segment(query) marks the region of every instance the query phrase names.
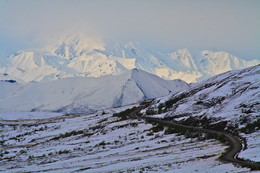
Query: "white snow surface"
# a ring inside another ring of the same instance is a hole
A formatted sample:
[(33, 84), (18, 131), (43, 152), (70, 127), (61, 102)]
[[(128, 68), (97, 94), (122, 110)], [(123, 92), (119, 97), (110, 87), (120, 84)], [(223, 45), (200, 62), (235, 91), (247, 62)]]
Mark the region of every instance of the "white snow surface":
[[(174, 104), (170, 111), (164, 116), (184, 115), (189, 116), (205, 116), (219, 118), (237, 123), (241, 119), (247, 117), (252, 121), (259, 117), (260, 107), (260, 65), (255, 66), (239, 70), (230, 71), (210, 78), (195, 85), (189, 89), (184, 91), (177, 94), (173, 94), (172, 98), (175, 98), (182, 94), (185, 96)], [(161, 102), (165, 102), (164, 98)]]
[[(93, 172), (97, 173), (112, 172), (207, 172), (242, 172), (249, 171), (249, 169), (237, 167), (231, 164), (221, 162), (217, 159), (226, 147), (215, 140), (200, 141), (195, 139), (188, 139), (181, 135), (169, 134), (165, 134), (163, 129), (158, 132), (152, 132), (152, 125), (140, 120), (120, 120), (120, 118), (112, 116), (114, 112), (118, 112), (137, 105), (135, 105), (114, 109), (106, 110), (91, 114), (66, 114), (59, 117), (40, 120), (35, 119), (10, 121), (11, 120), (0, 120), (2, 125), (1, 134), (2, 134), (0, 172), (10, 173), (15, 172)], [(35, 114), (35, 118), (39, 117)]]
[(156, 76), (140, 70), (135, 69), (126, 72), (118, 76), (104, 76), (99, 78), (73, 77), (46, 82), (31, 82), (24, 85), (9, 92), (9, 95), (2, 95), (0, 101), (0, 112), (27, 111), (44, 111), (67, 112), (86, 112), (94, 110), (102, 109), (121, 106), (139, 102), (148, 99), (156, 98), (187, 89), (189, 86), (186, 82), (179, 80), (175, 80), (167, 81)]
[[(228, 124), (232, 124), (240, 128), (245, 127), (249, 123), (259, 120), (260, 104), (260, 65), (251, 67), (240, 70), (234, 70), (209, 78), (209, 79), (194, 85), (186, 91), (175, 94), (170, 97), (159, 98), (155, 100), (153, 105), (150, 108), (157, 110), (160, 103), (164, 103), (170, 99), (177, 100), (170, 109), (164, 113), (152, 115), (147, 115), (152, 117), (159, 118), (171, 117), (177, 121), (184, 120), (191, 117), (195, 118), (195, 117), (199, 118), (204, 117), (213, 118), (211, 124), (223, 121), (227, 121)], [(252, 160), (259, 162), (260, 160), (259, 154), (260, 150), (260, 133), (257, 129), (254, 133), (241, 133), (247, 142), (247, 149), (243, 151), (239, 154), (239, 157)], [(175, 99), (180, 98), (182, 99)]]
[(255, 65), (260, 63), (259, 56), (256, 60), (247, 61), (234, 56), (226, 52), (222, 52), (202, 51), (199, 56), (192, 56), (187, 49), (181, 49), (171, 53), (157, 52), (149, 50), (140, 44), (130, 42), (124, 45), (112, 42), (96, 41), (81, 34), (81, 35), (63, 37), (53, 41), (41, 49), (27, 51), (21, 50), (5, 59), (0, 62), (0, 81), (2, 78), (2, 74), (7, 74), (14, 79), (19, 79), (25, 82), (36, 81), (48, 81), (68, 77), (79, 76), (94, 77), (98, 77), (106, 75), (119, 75), (130, 69), (138, 68), (166, 79), (181, 79), (189, 83), (200, 81), (214, 75), (222, 73), (230, 70), (239, 69)]
[(251, 134), (247, 134), (243, 136), (246, 137), (247, 143), (248, 146), (246, 150), (242, 151), (239, 155), (241, 157), (245, 159), (249, 159), (257, 162), (260, 162), (260, 154), (259, 156), (260, 150), (260, 131), (258, 131), (256, 132)]
[(55, 117), (63, 115), (62, 113), (43, 112), (7, 112), (3, 113), (0, 113), (0, 119), (3, 120), (15, 120), (32, 119), (44, 119), (48, 118)]
[(4, 99), (3, 98), (10, 95), (17, 89), (21, 86), (23, 85), (14, 81), (16, 80), (12, 80), (13, 82), (8, 81), (10, 80), (3, 80), (1, 81), (0, 82), (0, 99)]

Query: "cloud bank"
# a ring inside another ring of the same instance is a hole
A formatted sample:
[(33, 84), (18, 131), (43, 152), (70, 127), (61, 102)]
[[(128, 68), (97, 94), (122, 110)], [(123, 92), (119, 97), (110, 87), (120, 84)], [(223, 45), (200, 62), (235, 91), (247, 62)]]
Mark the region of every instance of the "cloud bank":
[(1, 53), (9, 52), (18, 49), (25, 49), (39, 47), (44, 44), (49, 40), (61, 35), (70, 33), (74, 34), (81, 33), (100, 39), (117, 41), (123, 43), (130, 41), (139, 42), (151, 49), (167, 51), (172, 51), (185, 47), (192, 51), (199, 51), (203, 49), (216, 50), (223, 50), (245, 59), (260, 58), (260, 51), (259, 47), (260, 43), (260, 1), (254, 0), (245, 1), (235, 0), (230, 0), (208, 1), (204, 0), (192, 1), (185, 1), (177, 0), (171, 1), (145, 0), (141, 1), (135, 0), (113, 0), (109, 1), (103, 0), (96, 1), (92, 0), (87, 1), (81, 0), (26, 0), (22, 1), (18, 0), (2, 0), (0, 3), (0, 47)]

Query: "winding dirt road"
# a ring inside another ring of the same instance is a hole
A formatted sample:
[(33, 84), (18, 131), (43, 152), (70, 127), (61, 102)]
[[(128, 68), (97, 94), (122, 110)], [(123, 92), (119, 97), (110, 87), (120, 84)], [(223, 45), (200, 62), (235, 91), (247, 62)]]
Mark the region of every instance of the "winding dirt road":
[(244, 160), (238, 157), (238, 154), (242, 151), (243, 147), (242, 143), (237, 137), (230, 134), (226, 132), (208, 129), (205, 129), (200, 127), (196, 127), (180, 124), (177, 122), (171, 121), (167, 121), (156, 118), (146, 117), (137, 116), (137, 113), (148, 106), (148, 104), (146, 105), (142, 105), (133, 110), (128, 116), (129, 116), (129, 118), (139, 119), (148, 120), (149, 122), (153, 122), (165, 126), (172, 127), (174, 128), (179, 127), (203, 133), (208, 133), (215, 134), (219, 136), (223, 136), (228, 141), (229, 147), (221, 156), (220, 159), (223, 161), (229, 162), (240, 165), (240, 166), (245, 167), (251, 168), (253, 170), (260, 170), (260, 164), (256, 162), (248, 160)]

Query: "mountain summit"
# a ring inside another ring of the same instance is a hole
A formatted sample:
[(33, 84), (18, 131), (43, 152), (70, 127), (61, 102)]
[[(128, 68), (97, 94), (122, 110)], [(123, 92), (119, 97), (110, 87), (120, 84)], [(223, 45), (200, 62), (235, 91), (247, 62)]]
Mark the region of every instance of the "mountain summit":
[(65, 37), (65, 39), (59, 39), (40, 50), (30, 51), (20, 51), (6, 59), (5, 61), (0, 61), (0, 76), (6, 73), (5, 78), (14, 79), (18, 78), (25, 82), (34, 81), (48, 81), (62, 78), (79, 76), (84, 77), (100, 77), (106, 75), (118, 75), (135, 68), (143, 70), (156, 75), (165, 79), (181, 79), (187, 82), (197, 82), (201, 80), (230, 70), (239, 69), (255, 65), (260, 63), (259, 60), (248, 61), (240, 59), (226, 52), (213, 52), (205, 50), (201, 52), (200, 56), (196, 57), (192, 56), (187, 49), (181, 49), (171, 53), (154, 52), (144, 47), (140, 44), (130, 42), (124, 45), (116, 43), (104, 43), (100, 41), (94, 41), (81, 35), (73, 37)]
[[(19, 87), (16, 83), (12, 85), (8, 83), (9, 91), (8, 89), (8, 94), (0, 95), (0, 109), (2, 112), (17, 111), (42, 111), (83, 112), (120, 106), (139, 102), (146, 99), (150, 99), (168, 95), (167, 94), (181, 91), (190, 87), (186, 82), (179, 80), (168, 81), (160, 78), (157, 76), (138, 69), (134, 69), (117, 76), (108, 75), (99, 78), (75, 77), (46, 82), (31, 82)], [(0, 84), (2, 86), (7, 86), (6, 82), (2, 81)]]

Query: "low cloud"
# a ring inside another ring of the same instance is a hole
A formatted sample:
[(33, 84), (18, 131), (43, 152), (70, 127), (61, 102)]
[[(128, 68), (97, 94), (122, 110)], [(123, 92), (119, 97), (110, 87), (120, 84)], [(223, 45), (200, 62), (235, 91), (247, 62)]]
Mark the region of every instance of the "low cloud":
[(7, 50), (38, 47), (44, 44), (50, 39), (71, 33), (75, 34), (80, 33), (84, 33), (92, 37), (118, 41), (119, 42), (136, 41), (144, 44), (149, 48), (168, 51), (186, 47), (195, 51), (203, 49), (218, 50), (228, 51), (238, 56), (246, 58), (255, 58), (259, 57), (260, 51), (257, 46), (260, 44), (260, 37), (259, 30), (260, 26), (259, 1), (240, 1), (234, 0), (228, 1), (222, 0), (214, 2), (209, 2), (204, 0), (198, 1), (160, 1), (152, 0), (136, 1), (138, 0), (128, 1), (114, 0), (110, 1), (100, 0), (101, 1), (66, 0), (60, 1), (56, 0), (27, 0), (23, 1), (13, 0), (9, 1), (0, 1), (0, 47), (3, 53)]

